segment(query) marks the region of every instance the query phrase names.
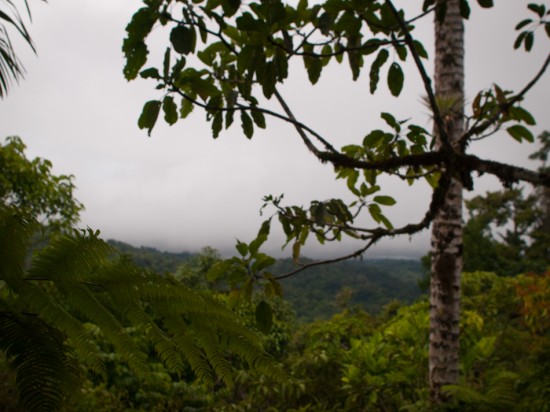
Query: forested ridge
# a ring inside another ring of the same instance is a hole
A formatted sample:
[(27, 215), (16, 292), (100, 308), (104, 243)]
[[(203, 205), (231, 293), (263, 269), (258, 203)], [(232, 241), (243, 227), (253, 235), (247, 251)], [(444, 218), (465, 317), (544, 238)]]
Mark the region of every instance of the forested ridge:
[[(299, 320), (310, 321), (317, 319), (326, 319), (344, 307), (356, 307), (373, 314), (379, 313), (383, 306), (394, 300), (404, 303), (410, 303), (419, 297), (421, 293), (419, 282), (425, 274), (420, 261), (401, 259), (366, 259), (341, 262), (328, 266), (313, 267), (301, 276), (288, 278), (283, 283), (284, 299), (288, 301)], [(159, 273), (176, 272), (180, 266), (197, 258), (197, 254), (186, 252), (168, 252), (145, 246), (137, 247), (111, 239), (107, 242), (129, 257), (139, 266)], [(272, 269), (274, 273), (286, 273), (297, 268), (296, 264), (290, 259), (278, 259)], [(300, 261), (304, 264), (314, 261), (303, 257)]]

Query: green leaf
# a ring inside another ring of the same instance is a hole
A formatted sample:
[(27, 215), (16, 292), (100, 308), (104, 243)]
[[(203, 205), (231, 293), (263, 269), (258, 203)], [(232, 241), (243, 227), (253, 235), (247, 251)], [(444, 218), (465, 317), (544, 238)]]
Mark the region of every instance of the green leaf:
[(256, 58), (257, 54), (257, 46), (249, 46), (247, 45), (241, 49), (237, 58), (237, 68), (240, 74), (244, 73), (246, 69), (247, 70), (252, 71), (253, 69), (253, 63)]
[(375, 202), (386, 206), (392, 206), (396, 204), (396, 200), (389, 196), (383, 196), (379, 195), (381, 196), (375, 196), (373, 199)]
[(206, 279), (210, 282), (216, 281), (224, 276), (228, 270), (226, 261), (220, 261), (216, 263), (208, 270), (208, 271), (206, 275)]
[(223, 127), (223, 112), (219, 111), (214, 115), (211, 126), (212, 128), (213, 138), (215, 139), (219, 137), (219, 134)]
[(400, 66), (398, 63), (394, 62), (390, 67), (387, 80), (388, 82), (388, 86), (393, 96), (397, 97), (401, 92), (403, 87), (404, 79), (404, 75)]
[(230, 17), (234, 15), (238, 10), (241, 4), (241, 0), (227, 0), (222, 2), (222, 5), (225, 17)]
[(170, 47), (167, 47), (165, 53), (163, 63), (163, 75), (165, 80), (169, 78), (170, 71), (171, 51)]
[(398, 132), (402, 129), (399, 123), (392, 114), (386, 112), (382, 112), (380, 116), (388, 125)]
[(532, 19), (524, 19), (516, 25), (515, 30), (519, 30), (523, 28), (529, 24), (532, 23)]
[(149, 68), (140, 72), (140, 77), (141, 77), (145, 79), (150, 78), (156, 79), (160, 79), (160, 76), (157, 68)]
[(372, 95), (376, 91), (379, 80), (379, 74), (381, 66), (386, 62), (389, 56), (389, 52), (385, 49), (381, 49), (378, 54), (371, 66), (370, 75), (370, 91)]
[(532, 126), (536, 124), (536, 122), (534, 118), (528, 111), (523, 108), (518, 106), (519, 107), (513, 107), (513, 112), (516, 117), (517, 115), (517, 119), (522, 121), (526, 123), (528, 125)]
[(170, 125), (172, 125), (176, 123), (178, 119), (177, 107), (172, 96), (168, 95), (164, 98), (162, 106), (163, 108), (165, 121)]
[(428, 58), (428, 54), (423, 45), (423, 44), (416, 40), (414, 40), (413, 43), (414, 48), (417, 53), (419, 56), (419, 57), (427, 59)]
[(532, 32), (528, 32), (525, 37), (524, 46), (526, 51), (530, 52), (532, 48), (534, 43), (534, 33)]
[(507, 127), (507, 132), (516, 140), (520, 142), (524, 139), (530, 142), (534, 142), (534, 137), (533, 135), (528, 129), (521, 125), (515, 125), (508, 128)]
[(460, 12), (461, 16), (465, 19), (468, 19), (470, 15), (470, 9), (469, 5), (468, 0), (460, 0), (459, 6), (460, 8)]
[(276, 263), (276, 259), (263, 253), (258, 253), (252, 267), (253, 272), (257, 273), (263, 270), (268, 267), (273, 265)]
[(180, 114), (181, 118), (185, 118), (192, 112), (194, 108), (194, 104), (189, 100), (184, 98), (181, 103)]
[(323, 66), (321, 59), (319, 58), (304, 55), (304, 64), (306, 68), (310, 82), (315, 85), (320, 77)]
[(237, 241), (236, 248), (240, 255), (244, 257), (248, 254), (248, 246), (246, 243), (239, 241)]
[(528, 32), (524, 31), (519, 34), (514, 43), (514, 49), (518, 49), (521, 45), (525, 38)]
[(160, 111), (161, 101), (155, 100), (146, 102), (144, 106), (141, 114), (138, 120), (138, 127), (142, 129), (147, 128), (149, 137), (153, 128), (157, 120)]
[(478, 0), (478, 4), (482, 7), (485, 8), (490, 8), (494, 6), (493, 1), (494, 0)]
[(262, 23), (254, 18), (249, 12), (244, 12), (236, 21), (238, 30), (245, 31), (258, 31), (261, 29)]
[(122, 49), (126, 59), (126, 63), (123, 70), (124, 75), (127, 80), (135, 79), (141, 68), (146, 63), (147, 59), (148, 50), (144, 40), (150, 32), (158, 18), (158, 14), (155, 10), (148, 7), (144, 7), (137, 11), (132, 17), (131, 21), (126, 28), (127, 36), (124, 40)]
[(301, 243), (298, 241), (296, 241), (293, 245), (293, 260), (295, 264), (297, 264), (299, 263), (299, 259), (301, 248)]
[(271, 307), (266, 301), (261, 301), (257, 306), (255, 311), (256, 323), (257, 326), (260, 331), (265, 334), (269, 333), (271, 331), (273, 324), (273, 312)]
[(194, 51), (196, 42), (196, 37), (195, 30), (182, 25), (178, 25), (171, 30), (170, 37), (170, 41), (175, 51), (181, 54), (188, 54)]
[(544, 4), (539, 5), (534, 3), (530, 3), (527, 7), (532, 11), (536, 13), (540, 18), (543, 18), (545, 13), (545, 8)]
[(550, 37), (550, 22), (548, 23), (546, 23), (545, 26), (545, 30), (546, 32), (548, 37)]
[(254, 122), (259, 128), (264, 129), (266, 128), (266, 122), (264, 114), (261, 111), (257, 110), (252, 110), (251, 113), (252, 118)]
[(364, 138), (363, 142), (363, 146), (366, 148), (372, 148), (377, 146), (378, 142), (380, 142), (385, 136), (385, 135), (384, 131), (378, 129), (371, 132)]
[(245, 135), (248, 139), (251, 139), (253, 135), (254, 130), (253, 125), (253, 123), (250, 117), (245, 111), (241, 111), (241, 123), (243, 131)]

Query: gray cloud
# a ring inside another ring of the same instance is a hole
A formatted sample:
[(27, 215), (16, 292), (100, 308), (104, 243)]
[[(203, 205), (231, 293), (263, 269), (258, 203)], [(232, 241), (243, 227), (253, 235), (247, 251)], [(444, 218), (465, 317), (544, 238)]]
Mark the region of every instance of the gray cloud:
[[(172, 250), (197, 250), (206, 244), (229, 252), (235, 239), (250, 240), (262, 219), (258, 213), (263, 195), (284, 193), (290, 203), (307, 204), (311, 199), (348, 198), (343, 182), (336, 182), (330, 167), (322, 165), (307, 152), (291, 127), (277, 120), (268, 120), (268, 130), (257, 134), (251, 142), (243, 137), (238, 125), (214, 142), (201, 111), (171, 127), (159, 123), (150, 139), (136, 126), (143, 102), (157, 97), (151, 83), (143, 81), (127, 83), (122, 76), (123, 61), (121, 47), (125, 26), (140, 3), (120, 0), (58, 0), (45, 5), (38, 3), (34, 7), (32, 31), (39, 51), (38, 59), (21, 45), (20, 50), (28, 72), (27, 77), (0, 105), (1, 135), (19, 134), (29, 146), (29, 156), (41, 156), (53, 161), (56, 172), (75, 174), (78, 188), (77, 197), (87, 205), (81, 224), (100, 229), (104, 235), (132, 243), (152, 245)], [(303, 68), (295, 66), (293, 74), (282, 90), (297, 116), (339, 146), (360, 141), (369, 130), (383, 126), (379, 111), (390, 111), (401, 119), (414, 117), (420, 125), (429, 128), (431, 123), (419, 101), (424, 92), (418, 75), (409, 66), (403, 98), (396, 99), (383, 92), (372, 96), (368, 93), (368, 79), (364, 75), (354, 84), (345, 61), (341, 66), (330, 66), (317, 87), (309, 87)], [(501, 2), (491, 11), (473, 9), (472, 18), (467, 24), (467, 95), (472, 100), (478, 89), (497, 83), (505, 88), (520, 88), (537, 69), (548, 50), (548, 41), (541, 35), (533, 52), (512, 51), (515, 24), (525, 15), (527, 1)], [(397, 196), (399, 203), (388, 213), (397, 225), (420, 219), (429, 200), (429, 190), (420, 184), (409, 189), (402, 182), (386, 179), (383, 188), (384, 194)], [(525, 160), (535, 147), (517, 144), (504, 134), (471, 147), (479, 155), (504, 161), (533, 166)], [(424, 233), (411, 239), (393, 239), (382, 243), (375, 252), (382, 255), (417, 256), (428, 249), (428, 234)], [(535, 133), (550, 128), (547, 112), (549, 81), (547, 76), (524, 103), (539, 121)], [(326, 256), (351, 250), (353, 245), (346, 243), (328, 249), (309, 248), (306, 253)], [(431, 54), (431, 21), (417, 28)], [(478, 192), (499, 188), (495, 179), (482, 178), (476, 186)], [(158, 32), (152, 52), (153, 57), (162, 55), (165, 45)], [(270, 245), (271, 251), (279, 251), (282, 237), (279, 230)]]

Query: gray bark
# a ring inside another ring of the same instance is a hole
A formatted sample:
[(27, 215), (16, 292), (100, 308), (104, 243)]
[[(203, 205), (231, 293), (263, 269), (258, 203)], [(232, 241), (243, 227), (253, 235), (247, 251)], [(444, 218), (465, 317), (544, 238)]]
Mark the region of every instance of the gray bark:
[[(430, 396), (433, 403), (440, 403), (446, 400), (440, 389), (443, 385), (458, 383), (459, 362), (460, 276), (463, 267), (462, 254), (462, 185), (459, 180), (453, 178), (443, 206), (434, 220), (432, 228), (432, 259), (430, 297), (430, 333), (429, 366)], [(448, 0), (445, 20), (441, 22), (435, 19), (435, 94), (446, 129), (445, 133), (451, 146), (458, 150), (455, 144), (464, 131), (463, 109), (464, 95), (464, 30), (462, 18), (459, 11), (459, 0)], [(441, 139), (442, 133), (435, 127), (438, 148), (445, 146)]]

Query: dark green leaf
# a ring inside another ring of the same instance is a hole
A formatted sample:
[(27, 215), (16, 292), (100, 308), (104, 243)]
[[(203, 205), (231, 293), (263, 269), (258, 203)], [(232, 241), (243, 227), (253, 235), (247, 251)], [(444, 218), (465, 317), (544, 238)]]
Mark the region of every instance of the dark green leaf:
[(524, 139), (530, 142), (534, 142), (534, 137), (533, 135), (528, 129), (521, 125), (515, 125), (508, 128), (507, 127), (507, 132), (515, 139), (520, 142)]
[(295, 264), (298, 264), (299, 262), (299, 258), (301, 249), (301, 245), (299, 241), (296, 241), (293, 245), (293, 260)]
[(526, 51), (530, 52), (532, 48), (534, 43), (534, 33), (529, 31), (525, 37), (524, 46)]
[(257, 55), (257, 46), (246, 46), (241, 49), (237, 58), (237, 68), (240, 74), (245, 73), (245, 70), (254, 70), (253, 63)]
[(536, 124), (536, 122), (533, 116), (526, 110), (521, 107), (514, 107), (513, 110), (516, 115), (517, 115), (518, 119), (524, 122), (528, 125), (532, 126)]
[(156, 10), (148, 7), (144, 7), (137, 11), (132, 17), (131, 21), (126, 28), (127, 36), (124, 40), (122, 49), (126, 59), (126, 63), (123, 70), (126, 79), (129, 80), (135, 79), (141, 68), (146, 63), (148, 51), (144, 40), (150, 32), (158, 18), (158, 14)]
[(234, 118), (234, 113), (236, 113), (232, 110), (230, 110), (226, 112), (225, 121), (225, 128), (228, 129), (233, 124)]
[(258, 31), (261, 27), (262, 23), (254, 18), (249, 12), (245, 12), (236, 20), (237, 26), (238, 29), (244, 31)]
[(378, 54), (371, 66), (370, 75), (370, 91), (372, 95), (375, 92), (379, 81), (379, 74), (381, 66), (388, 60), (389, 54), (386, 49), (381, 49)]
[(445, 1), (443, 2), (437, 2), (436, 8), (435, 13), (436, 11), (436, 18), (438, 22), (443, 23), (445, 19), (447, 11), (447, 2)]
[(160, 76), (158, 72), (158, 69), (154, 68), (149, 68), (140, 72), (140, 77), (145, 78), (143, 79), (151, 78), (156, 79), (160, 79)]
[(188, 54), (194, 51), (196, 42), (196, 35), (195, 30), (182, 25), (179, 25), (172, 29), (170, 36), (170, 41), (175, 51), (181, 54)]
[(208, 271), (206, 275), (206, 279), (211, 282), (219, 279), (225, 275), (227, 271), (228, 270), (226, 261), (220, 261), (216, 263), (208, 270)]
[(525, 38), (528, 32), (524, 31), (519, 34), (514, 43), (514, 49), (518, 49), (521, 45)]
[(408, 54), (407, 47), (399, 45), (397, 45), (396, 47), (395, 45), (395, 50), (398, 55), (401, 61), (406, 61), (407, 55)]
[(163, 75), (165, 80), (169, 79), (170, 69), (171, 51), (170, 47), (167, 47), (165, 53), (163, 63)]
[(266, 301), (261, 301), (257, 306), (255, 311), (256, 323), (257, 326), (260, 331), (265, 334), (269, 333), (271, 331), (273, 324), (273, 312), (271, 307)]
[(468, 19), (470, 15), (470, 9), (469, 5), (468, 0), (460, 0), (459, 7), (460, 5), (460, 12), (461, 16), (465, 19)]
[(308, 56), (304, 56), (304, 64), (306, 68), (310, 82), (315, 85), (320, 77), (323, 66), (321, 59), (319, 58)]
[(147, 128), (149, 137), (153, 128), (157, 120), (160, 111), (161, 101), (155, 100), (146, 102), (144, 106), (141, 114), (138, 120), (138, 127), (142, 129)]
[(414, 48), (418, 55), (422, 58), (428, 58), (428, 55), (423, 45), (419, 41), (415, 40), (414, 39), (413, 44)]
[(401, 68), (399, 64), (394, 62), (390, 67), (388, 74), (387, 83), (388, 81), (388, 86), (393, 96), (398, 97), (403, 87), (404, 79), (404, 75)]
[(482, 7), (485, 8), (490, 8), (494, 6), (493, 1), (494, 0), (478, 0), (478, 4)]
[(185, 118), (193, 111), (194, 107), (193, 103), (189, 100), (184, 98), (181, 103), (180, 114), (181, 118)]
[(544, 4), (539, 5), (534, 3), (530, 3), (527, 7), (532, 11), (536, 13), (540, 18), (543, 18), (545, 13), (545, 8)]
[(548, 37), (550, 37), (550, 23), (546, 23), (545, 26), (545, 30), (547, 34)]
[(524, 20), (523, 20), (519, 23), (516, 25), (515, 30), (519, 30), (523, 28), (532, 22), (532, 19), (526, 19)]
[(260, 247), (268, 238), (268, 236), (264, 234), (261, 234), (249, 244), (249, 250), (251, 255), (255, 255), (258, 251)]
[(220, 111), (215, 114), (213, 118), (211, 127), (212, 127), (213, 138), (215, 139), (220, 136), (219, 135), (220, 131), (222, 130), (223, 124), (223, 112)]
[(376, 146), (384, 137), (385, 135), (384, 131), (380, 130), (374, 130), (365, 137), (363, 141), (363, 146), (366, 148), (372, 148)]
[(380, 116), (388, 125), (398, 132), (401, 130), (400, 124), (397, 121), (394, 116), (389, 113), (385, 112), (382, 112)]
[(245, 135), (248, 139), (252, 138), (254, 130), (253, 125), (253, 123), (250, 117), (245, 111), (241, 111), (241, 123), (243, 131)]
[(377, 203), (382, 204), (382, 205), (391, 206), (396, 204), (396, 202), (392, 197), (388, 196), (376, 196), (372, 199)]
[(241, 4), (241, 0), (227, 0), (222, 2), (223, 12), (224, 10), (225, 17), (230, 17), (234, 15), (238, 10)]
[(162, 107), (163, 107), (165, 121), (170, 125), (172, 125), (176, 123), (178, 118), (177, 107), (172, 96), (168, 95), (164, 98)]
[(256, 259), (253, 264), (252, 267), (253, 272), (257, 273), (260, 272), (268, 267), (273, 265), (276, 263), (276, 259), (272, 257), (262, 253), (258, 253), (256, 256)]
[(246, 243), (239, 241), (237, 241), (236, 248), (239, 253), (242, 257), (245, 257), (248, 253), (248, 246)]
[(251, 113), (252, 118), (254, 122), (259, 128), (264, 129), (266, 128), (266, 123), (264, 114), (261, 111), (257, 110), (252, 110)]
[(330, 30), (334, 22), (334, 17), (330, 14), (326, 12), (325, 12), (319, 17), (318, 21), (317, 26), (323, 35), (327, 36), (330, 32)]

